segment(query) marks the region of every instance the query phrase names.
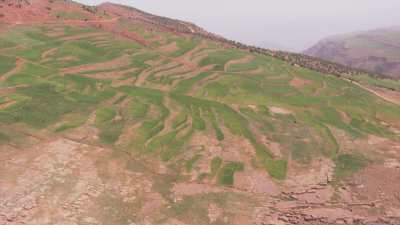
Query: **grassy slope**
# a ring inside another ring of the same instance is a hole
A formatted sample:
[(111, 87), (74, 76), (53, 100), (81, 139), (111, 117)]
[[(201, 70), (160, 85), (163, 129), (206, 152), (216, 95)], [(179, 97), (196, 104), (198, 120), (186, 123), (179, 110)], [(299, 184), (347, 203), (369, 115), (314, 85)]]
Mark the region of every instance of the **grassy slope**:
[[(0, 50), (0, 75), (15, 67), (15, 57), (21, 57), (26, 62), (23, 68), (0, 84), (3, 88), (25, 84), (12, 93), (1, 94), (2, 99), (11, 99), (16, 102), (0, 111), (0, 124), (4, 126), (17, 123), (26, 124), (36, 129), (41, 129), (59, 124), (54, 128), (54, 132), (67, 132), (83, 125), (94, 112), (97, 118), (94, 124), (99, 130), (100, 143), (135, 154), (146, 154), (158, 157), (169, 165), (194, 170), (196, 161), (201, 159), (201, 154), (194, 159), (185, 158), (190, 142), (196, 133), (211, 134), (216, 141), (223, 142), (228, 133), (247, 139), (255, 151), (254, 163), (250, 165), (240, 162), (210, 161), (216, 168), (207, 176), (214, 177), (217, 173), (220, 184), (233, 185), (233, 173), (249, 166), (267, 170), (270, 175), (278, 179), (285, 179), (288, 158), (307, 166), (314, 157), (323, 155), (343, 163), (347, 161), (340, 154), (340, 147), (332, 132), (332, 127), (345, 131), (351, 138), (362, 139), (370, 134), (390, 138), (398, 138), (382, 122), (399, 121), (400, 107), (383, 102), (375, 96), (348, 82), (312, 71), (291, 66), (274, 58), (254, 54), (254, 59), (248, 63), (232, 65), (224, 72), (226, 62), (241, 58), (250, 53), (232, 49), (225, 49), (212, 43), (208, 46), (214, 50), (199, 61), (199, 66), (215, 65), (210, 71), (196, 74), (168, 75), (173, 82), (159, 83), (153, 77), (162, 76), (165, 71), (156, 67), (174, 63), (174, 59), (181, 57), (199, 44), (202, 40), (170, 35), (166, 35), (166, 44), (175, 40), (179, 49), (174, 52), (165, 53), (154, 48), (143, 47), (130, 40), (116, 38), (107, 33), (91, 29), (82, 29), (60, 26), (48, 27), (18, 28), (0, 37), (0, 47), (25, 46), (17, 51), (10, 49)], [(117, 59), (125, 54), (129, 55), (130, 63), (119, 68), (86, 71), (74, 74), (61, 75), (60, 70), (87, 64), (106, 62)], [(135, 79), (147, 71), (153, 72), (152, 79), (147, 79), (144, 88), (127, 84), (117, 87), (112, 82)], [(282, 156), (276, 157), (262, 142), (261, 135), (282, 145)], [(113, 72), (136, 68), (136, 72), (113, 78), (95, 78), (98, 72)], [(64, 38), (89, 33), (101, 33), (100, 36), (81, 38), (77, 40), (66, 40)], [(308, 81), (302, 86), (294, 86), (290, 84), (294, 78)], [(118, 139), (133, 126), (135, 130), (128, 139)], [(271, 112), (271, 107), (279, 107), (291, 113), (285, 114)], [(176, 105), (179, 110), (176, 116), (168, 106), (167, 101)], [(12, 141), (6, 130), (1, 135), (1, 142)], [(53, 48), (57, 48), (50, 57), (42, 58), (43, 53)], [(51, 37), (52, 30), (64, 30), (64, 35)], [(189, 160), (184, 166), (180, 164), (180, 160)], [(204, 54), (205, 49), (194, 54)]]

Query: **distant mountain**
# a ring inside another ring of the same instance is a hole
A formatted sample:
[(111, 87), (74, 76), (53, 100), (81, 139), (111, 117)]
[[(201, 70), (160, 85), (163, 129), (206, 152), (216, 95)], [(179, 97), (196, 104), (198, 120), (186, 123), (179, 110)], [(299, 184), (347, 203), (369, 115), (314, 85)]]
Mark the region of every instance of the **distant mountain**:
[(387, 75), (396, 78), (400, 78), (400, 27), (392, 27), (390, 28), (380, 29), (363, 32), (359, 32), (340, 36), (331, 37), (321, 41), (304, 52), (305, 54), (357, 68), (363, 69), (374, 73)]

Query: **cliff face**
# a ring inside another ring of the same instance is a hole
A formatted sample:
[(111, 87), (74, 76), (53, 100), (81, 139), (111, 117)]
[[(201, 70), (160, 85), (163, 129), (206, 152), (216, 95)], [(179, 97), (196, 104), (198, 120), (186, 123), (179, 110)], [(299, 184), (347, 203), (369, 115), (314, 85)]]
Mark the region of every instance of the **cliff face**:
[(390, 76), (394, 78), (400, 78), (400, 27), (392, 27), (394, 28), (381, 29), (370, 31), (339, 37), (325, 39), (303, 52), (308, 55), (343, 64), (375, 73)]

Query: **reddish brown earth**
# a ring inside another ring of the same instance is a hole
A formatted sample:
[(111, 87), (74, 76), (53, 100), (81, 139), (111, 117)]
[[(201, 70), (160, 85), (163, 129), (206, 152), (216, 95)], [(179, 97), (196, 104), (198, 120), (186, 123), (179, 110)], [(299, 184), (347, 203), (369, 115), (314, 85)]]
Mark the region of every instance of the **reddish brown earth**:
[(310, 84), (312, 84), (312, 82), (308, 80), (304, 79), (301, 79), (297, 77), (295, 77), (290, 83), (293, 87), (300, 88), (300, 89), (304, 86)]

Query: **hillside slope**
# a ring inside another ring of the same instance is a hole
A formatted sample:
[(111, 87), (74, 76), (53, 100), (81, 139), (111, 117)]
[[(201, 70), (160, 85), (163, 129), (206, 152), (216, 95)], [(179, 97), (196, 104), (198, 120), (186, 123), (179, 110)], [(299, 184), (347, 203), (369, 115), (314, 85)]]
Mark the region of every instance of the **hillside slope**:
[(322, 41), (304, 52), (306, 54), (335, 62), (370, 71), (373, 73), (381, 74), (390, 76), (394, 78), (400, 78), (400, 27), (391, 27), (393, 28), (381, 29), (334, 37)]
[(149, 224), (180, 225), (225, 224), (263, 224), (395, 224), (400, 222), (399, 182), (400, 152), (400, 107), (398, 103), (400, 83), (392, 80), (378, 80), (363, 74), (334, 76), (307, 69), (262, 52), (246, 50), (209, 34), (193, 24), (151, 15), (136, 9), (107, 3), (98, 7), (89, 7), (62, 0), (0, 1), (3, 15), (0, 26), (0, 224)]

